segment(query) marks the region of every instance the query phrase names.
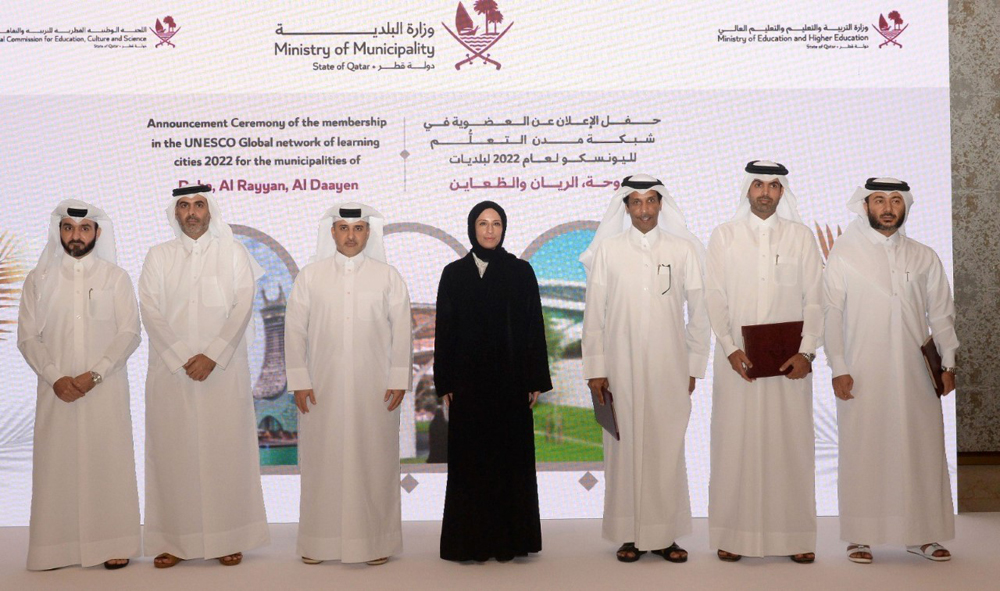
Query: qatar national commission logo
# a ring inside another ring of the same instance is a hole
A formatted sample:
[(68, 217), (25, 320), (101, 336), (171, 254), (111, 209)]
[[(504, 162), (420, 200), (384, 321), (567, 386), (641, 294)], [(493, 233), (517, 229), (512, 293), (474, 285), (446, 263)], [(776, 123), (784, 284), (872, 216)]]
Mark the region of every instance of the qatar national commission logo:
[(443, 22), (441, 24), (451, 35), (455, 40), (467, 50), (466, 58), (456, 63), (455, 67), (458, 71), (465, 65), (475, 63), (476, 59), (481, 59), (483, 64), (493, 65), (498, 71), (501, 67), (501, 63), (492, 57), (490, 51), (496, 44), (512, 27), (513, 22), (509, 22), (503, 30), (499, 32), (499, 26), (505, 23), (504, 14), (500, 11), (496, 0), (474, 0), (473, 11), (482, 17), (481, 25), (477, 23), (469, 13), (461, 1), (457, 5), (454, 30)]
[(905, 23), (898, 10), (893, 10), (888, 13), (888, 22), (885, 15), (881, 14), (880, 15), (876, 31), (886, 40), (879, 45), (879, 49), (890, 44), (902, 48), (902, 46), (896, 39), (908, 28), (909, 24)]
[(153, 29), (153, 33), (160, 39), (160, 43), (156, 44), (155, 49), (165, 45), (174, 48), (176, 47), (171, 40), (180, 30), (172, 16), (165, 16), (162, 21), (158, 18)]

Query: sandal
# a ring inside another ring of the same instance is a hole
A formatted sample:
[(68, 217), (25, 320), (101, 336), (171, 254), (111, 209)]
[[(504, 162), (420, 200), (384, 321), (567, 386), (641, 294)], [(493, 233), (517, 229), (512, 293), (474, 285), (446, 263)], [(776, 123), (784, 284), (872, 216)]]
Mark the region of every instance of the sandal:
[(324, 560), (318, 560), (302, 556), (301, 559), (303, 563), (311, 565), (321, 564)]
[(638, 561), (641, 556), (647, 552), (645, 551), (641, 551), (636, 548), (633, 542), (624, 543), (617, 551), (616, 554), (617, 559), (622, 562), (630, 563)]
[(734, 562), (739, 561), (742, 557), (742, 555), (728, 552), (720, 549), (717, 552), (717, 554), (719, 559), (726, 562)]
[(155, 557), (154, 562), (154, 568), (169, 568), (174, 566), (183, 560), (183, 559), (168, 553), (163, 553)]
[[(850, 561), (861, 564), (870, 564), (873, 559), (873, 555), (871, 549), (868, 545), (860, 544), (851, 544), (847, 546), (847, 556)], [(865, 554), (869, 555), (867, 557), (861, 556)]]
[(228, 566), (235, 566), (240, 564), (242, 560), (243, 556), (241, 552), (236, 553), (224, 556), (217, 558), (221, 565)]
[(111, 560), (123, 560), (121, 559), (111, 559), (103, 563), (105, 569), (110, 570), (115, 570), (123, 568), (129, 565), (130, 561), (129, 559), (124, 559), (124, 562), (120, 563), (112, 563)]
[(788, 556), (792, 561), (799, 564), (812, 564), (815, 560), (815, 552), (808, 552)]
[(688, 555), (687, 551), (679, 546), (674, 542), (669, 547), (658, 550), (652, 550), (651, 553), (658, 555), (670, 562), (675, 563), (685, 563), (688, 559)]
[(373, 560), (367, 561), (366, 560), (366, 564), (372, 566), (377, 566), (385, 564), (388, 562), (388, 557), (384, 557)]
[[(929, 560), (940, 562), (949, 561), (951, 558), (950, 552), (945, 547), (935, 542), (918, 546), (907, 546), (907, 550), (908, 552), (925, 558)], [(936, 555), (940, 550), (947, 554), (940, 556)]]

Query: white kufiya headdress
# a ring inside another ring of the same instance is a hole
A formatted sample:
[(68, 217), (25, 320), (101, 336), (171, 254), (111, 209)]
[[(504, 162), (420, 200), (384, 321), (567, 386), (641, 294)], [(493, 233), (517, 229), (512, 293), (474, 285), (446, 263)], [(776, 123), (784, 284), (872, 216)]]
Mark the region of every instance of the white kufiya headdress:
[(627, 231), (631, 224), (625, 200), (632, 192), (656, 191), (661, 197), (662, 206), (658, 218), (657, 229), (689, 241), (694, 245), (699, 256), (699, 260), (703, 262), (705, 257), (705, 248), (701, 241), (687, 228), (684, 216), (662, 182), (651, 176), (643, 174), (627, 176), (614, 194), (606, 212), (598, 228), (592, 241), (585, 251), (580, 255), (579, 260), (589, 273), (598, 247), (601, 242)]

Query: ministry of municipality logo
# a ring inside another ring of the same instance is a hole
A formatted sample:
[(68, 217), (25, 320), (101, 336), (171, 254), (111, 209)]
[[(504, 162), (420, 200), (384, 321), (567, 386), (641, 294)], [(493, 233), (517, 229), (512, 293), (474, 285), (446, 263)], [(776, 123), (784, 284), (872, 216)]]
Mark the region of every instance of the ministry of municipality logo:
[(157, 18), (153, 32), (161, 41), (154, 47), (158, 48), (163, 45), (167, 45), (171, 47), (177, 47), (170, 41), (180, 29), (176, 24), (172, 16), (165, 16), (162, 21)]
[(879, 22), (876, 28), (877, 32), (886, 40), (877, 47), (881, 48), (890, 44), (901, 48), (903, 46), (895, 40), (908, 28), (909, 24), (905, 24), (900, 14), (897, 10), (893, 10), (888, 13), (888, 18), (893, 22), (891, 26), (885, 16), (880, 14)]
[[(498, 71), (501, 67), (501, 63), (491, 58), (491, 53), (486, 53), (509, 31), (513, 24), (511, 21), (504, 30), (498, 33), (498, 26), (504, 22), (504, 15), (500, 12), (496, 0), (475, 0), (473, 7), (474, 11), (484, 17), (484, 32), (477, 34), (480, 28), (474, 21), (460, 0), (458, 4), (455, 20), (455, 32), (442, 21), (442, 25), (468, 52), (466, 58), (455, 64), (456, 71), (466, 64), (472, 64), (477, 59), (482, 59), (484, 64), (490, 64), (495, 66)], [(492, 34), (490, 30), (491, 24), (493, 28)]]

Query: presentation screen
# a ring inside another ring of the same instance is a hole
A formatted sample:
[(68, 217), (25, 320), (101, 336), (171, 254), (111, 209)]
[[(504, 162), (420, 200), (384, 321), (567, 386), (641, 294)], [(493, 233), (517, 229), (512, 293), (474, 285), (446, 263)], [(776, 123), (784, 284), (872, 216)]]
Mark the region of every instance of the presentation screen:
[[(587, 279), (579, 260), (623, 177), (644, 172), (661, 179), (685, 215), (689, 229), (706, 244), (714, 227), (734, 216), (746, 162), (757, 159), (783, 162), (803, 220), (824, 256), (853, 218), (846, 200), (869, 177), (890, 176), (908, 180), (915, 198), (906, 233), (936, 250), (951, 276), (952, 262), (947, 2), (796, 1), (760, 3), (714, 0), (695, 3), (494, 0), (228, 4), (181, 0), (171, 3), (6, 2), (0, 10), (0, 173), (0, 377), (0, 525), (25, 525), (29, 519), (36, 378), (16, 347), (16, 319), (21, 286), (45, 244), (50, 214), (60, 199), (78, 198), (102, 207), (114, 220), (119, 263), (137, 283), (147, 250), (174, 237), (168, 223), (171, 190), (189, 184), (209, 184), (225, 219), (267, 273), (259, 282), (254, 308), (256, 330), (249, 352), (263, 485), (270, 522), (298, 520), (298, 414), (285, 380), (283, 332), (286, 299), (297, 274), (315, 256), (319, 218), (333, 204), (359, 200), (386, 216), (386, 255), (406, 281), (412, 303), (414, 389), (403, 400), (400, 430), (400, 477), (404, 520), (440, 519), (447, 476), (447, 418), (433, 381), (435, 300), (442, 267), (469, 252), (466, 217), (473, 204), (489, 199), (501, 204), (509, 215), (505, 248), (531, 263), (539, 282), (553, 386), (533, 409), (541, 516), (548, 518), (601, 517), (604, 491), (602, 438), (582, 372), (581, 335)], [(837, 515), (837, 422), (830, 372), (820, 349), (813, 377), (818, 513)], [(697, 386), (685, 442), (693, 514), (707, 515), (712, 386), (711, 367)], [(140, 498), (144, 485), (146, 367), (150, 353), (146, 335), (127, 365)], [(954, 491), (954, 395), (942, 402)]]

